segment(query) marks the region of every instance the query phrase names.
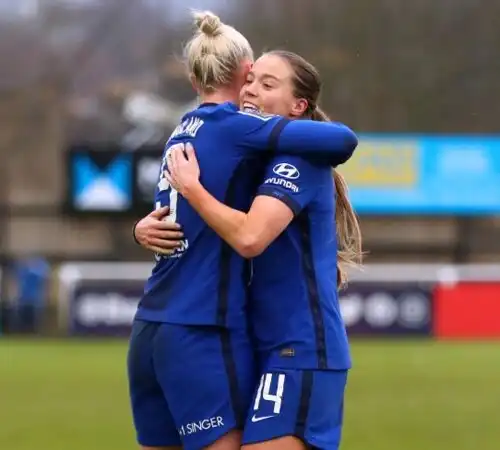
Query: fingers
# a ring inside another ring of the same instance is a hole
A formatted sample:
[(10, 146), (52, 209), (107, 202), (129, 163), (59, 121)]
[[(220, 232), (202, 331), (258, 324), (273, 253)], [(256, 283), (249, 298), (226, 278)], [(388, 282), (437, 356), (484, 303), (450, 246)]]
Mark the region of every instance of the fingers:
[(164, 206), (164, 207), (157, 209), (151, 212), (149, 215), (150, 216), (157, 219), (160, 219), (168, 215), (169, 211), (169, 207), (168, 206)]
[(172, 157), (173, 167), (178, 170), (183, 159), (185, 160), (184, 154), (184, 150), (180, 148), (176, 148), (176, 149), (172, 151)]
[[(184, 147), (179, 146), (170, 148), (169, 157), (167, 160), (167, 170), (163, 173), (166, 179), (174, 189), (178, 191), (182, 196), (191, 184), (198, 180), (199, 176), (199, 169), (193, 145), (189, 144)], [(189, 158), (187, 153), (189, 150)]]
[(166, 177), (167, 173), (171, 180), (173, 175), (175, 174), (176, 165), (176, 161), (175, 157), (176, 151), (171, 151), (170, 156), (167, 160), (167, 165), (168, 171), (164, 171)]
[(177, 164), (177, 160), (175, 156), (175, 152), (173, 152), (172, 157), (168, 160), (167, 164), (168, 170), (164, 172), (165, 177), (172, 187), (177, 190), (180, 190), (181, 186), (178, 182), (178, 177), (180, 173), (180, 170)]
[(173, 157), (172, 157), (167, 160), (167, 170), (163, 172), (165, 176), (170, 182), (169, 177), (171, 180), (171, 176), (174, 172), (174, 162)]
[(168, 229), (164, 230), (156, 229), (151, 229), (148, 237), (152, 238), (150, 239), (156, 238), (168, 240), (172, 240), (176, 241), (183, 238), (184, 234), (180, 231), (173, 231)]
[(185, 146), (185, 144), (183, 143), (178, 143), (169, 148), (171, 152), (176, 151), (178, 150), (183, 151)]
[(160, 248), (164, 250), (175, 250), (175, 249), (180, 247), (181, 245), (181, 241), (179, 240), (173, 240), (157, 238), (150, 238), (148, 241), (148, 245), (152, 247), (154, 246), (155, 247)]
[[(149, 236), (147, 240), (146, 248), (152, 251), (161, 255), (167, 256), (173, 254), (177, 248), (181, 247), (182, 241), (177, 238), (168, 238), (169, 234), (165, 237), (157, 237)], [(165, 232), (168, 233), (174, 233), (172, 232)]]
[(160, 247), (152, 246), (147, 246), (147, 249), (152, 251), (153, 252), (164, 256), (168, 256), (173, 254), (175, 250), (169, 249), (164, 249)]
[(177, 188), (178, 187), (175, 182), (175, 181), (172, 176), (171, 173), (173, 173), (169, 161), (168, 166), (168, 171), (165, 171), (164, 174), (165, 177), (169, 183), (169, 184), (175, 188)]
[(197, 160), (194, 147), (193, 146), (191, 143), (187, 143), (185, 152), (188, 160), (192, 160), (197, 161)]
[(182, 227), (180, 224), (173, 222), (164, 221), (160, 221), (156, 223), (154, 229), (159, 230), (165, 230), (178, 231), (182, 229)]

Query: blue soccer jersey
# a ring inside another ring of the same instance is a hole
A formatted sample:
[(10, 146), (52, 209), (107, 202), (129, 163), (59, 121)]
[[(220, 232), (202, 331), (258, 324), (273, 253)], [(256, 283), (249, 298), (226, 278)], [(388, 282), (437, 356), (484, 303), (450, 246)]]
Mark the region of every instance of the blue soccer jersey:
[(288, 227), (263, 254), (254, 259), (250, 307), (251, 326), (255, 334), (258, 353), (262, 364), (269, 367), (308, 369), (348, 369), (351, 364), (347, 337), (340, 311), (337, 291), (337, 244), (335, 222), (335, 191), (331, 168), (315, 165), (298, 157), (280, 156), (274, 158), (267, 167), (265, 176), (257, 194), (274, 197), (285, 203), (294, 213), (294, 219)]
[(321, 123), (310, 121), (290, 121), (279, 116), (264, 115), (257, 112), (239, 111), (235, 104), (226, 103), (222, 104), (203, 104), (197, 109), (185, 115), (166, 145), (155, 198), (156, 207), (170, 206), (169, 220), (175, 221), (182, 225), (185, 236), (181, 246), (172, 256), (159, 257), (145, 288), (136, 317), (141, 320), (192, 325), (214, 325), (232, 328), (242, 326), (246, 321), (247, 263), (213, 232), (190, 206), (169, 184), (164, 176), (169, 149), (173, 144), (190, 142), (194, 145), (201, 170), (201, 182), (210, 193), (220, 201), (236, 209), (248, 210), (252, 196), (257, 188), (263, 157), (275, 154), (298, 154), (333, 165), (340, 164), (350, 157), (357, 144), (356, 136), (350, 129), (341, 124)]

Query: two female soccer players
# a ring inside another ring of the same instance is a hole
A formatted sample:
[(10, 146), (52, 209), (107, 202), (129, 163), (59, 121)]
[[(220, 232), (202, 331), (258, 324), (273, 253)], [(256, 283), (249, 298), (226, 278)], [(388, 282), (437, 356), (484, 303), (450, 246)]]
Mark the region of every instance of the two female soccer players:
[[(291, 118), (313, 117), (319, 114), (316, 103), (320, 87), (315, 69), (295, 55), (284, 52), (265, 55), (245, 77), (243, 102), (254, 111), (244, 113), (212, 141), (202, 134), (205, 129), (213, 135), (216, 123), (233, 112), (219, 102), (227, 98), (227, 87), (233, 83), (241, 69), (241, 59), (226, 50), (235, 30), (223, 25), (211, 14), (200, 19), (201, 32), (190, 47), (192, 81), (199, 91), (218, 105), (205, 105), (176, 132), (170, 143), (192, 141), (196, 146), (206, 192), (198, 181), (199, 168), (191, 148), (187, 157), (169, 147), (162, 170), (170, 167), (170, 174), (162, 172), (160, 183), (169, 197), (169, 206), (189, 237), (194, 236), (195, 242), (184, 243), (174, 255), (174, 260), (193, 258), (192, 283), (199, 283), (210, 304), (211, 284), (199, 274), (214, 261), (210, 253), (217, 254), (218, 267), (210, 267), (218, 280), (218, 305), (239, 302), (244, 265), (237, 263), (224, 244), (202, 248), (203, 236), (208, 230), (196, 233), (190, 228), (186, 199), (224, 240), (245, 257), (257, 256), (286, 229), (254, 263), (249, 306), (238, 311), (248, 314), (257, 349), (260, 384), (252, 386), (253, 361), (246, 336), (246, 321), (234, 319), (226, 328), (217, 318), (220, 308), (214, 310), (216, 330), (197, 326), (196, 320), (180, 322), (195, 326), (188, 331), (183, 327), (148, 326), (139, 321), (134, 324), (129, 363), (133, 409), (140, 443), (152, 447), (183, 445), (187, 448), (239, 448), (241, 436), (236, 430), (240, 425), (237, 415), (246, 414), (243, 444), (266, 448), (337, 448), (340, 437), (343, 395), (350, 359), (336, 295), (335, 191), (329, 167), (311, 164), (298, 157), (299, 151), (288, 139), (301, 146), (316, 146), (316, 134), (324, 133), (327, 127), (301, 128), (290, 127), (291, 135), (284, 134), (289, 124), (276, 117), (260, 114), (260, 108)], [(145, 296), (146, 310), (162, 310), (161, 302), (195, 305), (185, 299), (194, 293), (187, 288), (177, 291), (166, 283), (153, 279)], [(263, 164), (248, 151), (234, 169), (226, 160), (241, 154), (241, 148), (270, 143), (297, 155), (277, 156), (267, 165), (261, 187), (250, 186)], [(353, 151), (352, 134), (341, 126), (330, 145), (335, 147), (334, 164), (344, 162)], [(212, 397), (197, 386), (183, 386), (191, 391), (183, 403), (174, 391), (182, 388), (182, 376), (198, 368), (207, 372), (199, 375), (199, 381), (215, 388), (216, 396)], [(356, 229), (357, 224), (342, 191), (337, 190), (345, 225), (340, 231)], [(246, 135), (239, 151), (231, 153), (224, 139), (232, 144), (230, 132), (242, 118), (253, 125), (237, 126), (237, 133)], [(196, 314), (179, 306), (178, 314), (157, 315), (158, 323), (173, 322), (183, 314)], [(251, 196), (258, 194), (248, 214), (229, 208), (216, 199), (241, 209), (248, 209)], [(154, 323), (153, 313), (139, 311), (138, 318)], [(213, 183), (210, 171), (215, 171), (223, 188)], [(179, 278), (187, 275), (185, 267), (173, 274)], [(323, 146), (313, 157), (327, 156)], [(210, 365), (200, 359), (209, 356), (212, 360)], [(171, 269), (156, 266), (156, 273)], [(229, 173), (230, 181), (224, 182), (225, 172)], [(198, 406), (189, 401), (190, 397), (198, 400)], [(213, 169), (209, 159), (219, 162)], [(351, 236), (341, 233), (349, 244)], [(196, 347), (208, 354), (197, 353)]]

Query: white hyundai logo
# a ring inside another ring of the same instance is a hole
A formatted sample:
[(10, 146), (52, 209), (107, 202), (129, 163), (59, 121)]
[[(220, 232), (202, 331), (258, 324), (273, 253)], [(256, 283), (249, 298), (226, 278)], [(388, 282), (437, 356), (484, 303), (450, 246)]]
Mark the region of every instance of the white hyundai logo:
[(296, 167), (290, 164), (286, 163), (279, 163), (281, 164), (277, 164), (273, 169), (273, 172), (278, 175), (288, 179), (295, 179), (299, 178), (300, 174), (300, 173)]

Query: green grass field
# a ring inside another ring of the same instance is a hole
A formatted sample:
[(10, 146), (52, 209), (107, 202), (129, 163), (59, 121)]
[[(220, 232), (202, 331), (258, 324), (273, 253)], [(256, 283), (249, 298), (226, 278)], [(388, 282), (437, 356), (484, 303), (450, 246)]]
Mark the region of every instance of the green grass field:
[[(500, 446), (500, 343), (440, 343), (428, 341), (353, 341), (355, 367), (351, 373), (347, 397), (343, 450), (498, 450)], [(0, 339), (0, 449), (19, 450), (83, 450), (136, 449), (128, 405), (125, 364), (126, 343), (114, 341), (41, 341)]]

